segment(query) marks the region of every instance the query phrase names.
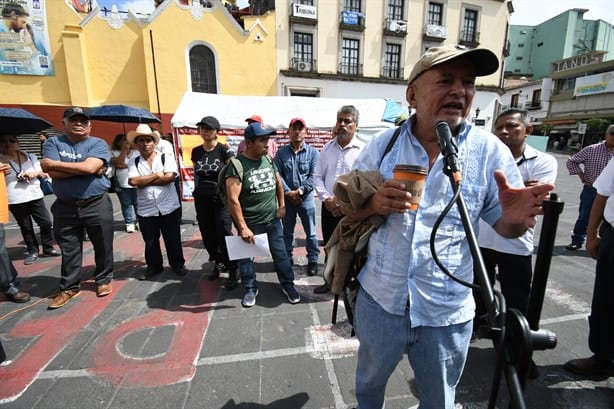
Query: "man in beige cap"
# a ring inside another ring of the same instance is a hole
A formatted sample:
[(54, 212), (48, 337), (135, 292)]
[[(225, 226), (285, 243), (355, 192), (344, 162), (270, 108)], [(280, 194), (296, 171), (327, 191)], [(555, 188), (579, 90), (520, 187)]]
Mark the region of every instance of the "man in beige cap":
[[(415, 112), (402, 127), (400, 134), (390, 152), (382, 158), (394, 130), (388, 131), (372, 141), (354, 162), (354, 169), (362, 171), (380, 171), (385, 181), (363, 208), (348, 215), (359, 220), (378, 213), (386, 219), (370, 237), (367, 260), (358, 277), (361, 284), (356, 303), (354, 325), (360, 342), (356, 376), (356, 394), (360, 408), (381, 408), (384, 403), (386, 383), (405, 352), (414, 371), (421, 408), (454, 409), (455, 389), (463, 370), (471, 335), (475, 306), (471, 289), (456, 282), (441, 271), (432, 258), (429, 241), (434, 224), (454, 195), (447, 174), (434, 125), (443, 121), (449, 128), (458, 148), (458, 167), (462, 175), (462, 190), (471, 223), (476, 226), (481, 217), (505, 237), (517, 237), (535, 223), (534, 216), (541, 212), (541, 205), (547, 193), (553, 186), (549, 184), (522, 189), (523, 182), (510, 150), (495, 137), (466, 122), (476, 90), (474, 78), (495, 73), (499, 66), (497, 57), (487, 49), (466, 49), (457, 45), (430, 48), (418, 61), (410, 74), (406, 99)], [(473, 262), (463, 225), (455, 209), (443, 219), (436, 235), (435, 247), (442, 263), (454, 276), (471, 283), (473, 279)], [(403, 183), (393, 179), (393, 167), (398, 164), (418, 165), (428, 169), (423, 195), (417, 210), (410, 210), (410, 194)]]

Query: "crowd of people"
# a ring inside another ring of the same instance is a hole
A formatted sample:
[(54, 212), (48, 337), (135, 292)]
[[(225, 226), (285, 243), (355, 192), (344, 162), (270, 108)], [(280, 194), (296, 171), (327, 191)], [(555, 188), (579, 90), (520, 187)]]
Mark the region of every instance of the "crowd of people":
[[(383, 408), (386, 382), (405, 353), (413, 369), (422, 408), (454, 408), (456, 386), (462, 374), (472, 334), (476, 304), (471, 289), (443, 274), (431, 256), (429, 242), (433, 225), (454, 194), (444, 168), (439, 137), (433, 125), (444, 121), (456, 143), (464, 197), (472, 226), (479, 227), (480, 244), (490, 279), (498, 279), (510, 305), (525, 314), (532, 276), (533, 228), (556, 178), (557, 167), (555, 159), (530, 147), (525, 140), (532, 130), (525, 110), (511, 110), (500, 113), (495, 122), (495, 137), (467, 122), (476, 90), (475, 78), (496, 73), (500, 62), (490, 50), (441, 45), (427, 50), (410, 73), (406, 97), (413, 112), (396, 133), (392, 129), (380, 133), (367, 146), (356, 137), (360, 112), (352, 105), (339, 107), (331, 139), (319, 152), (306, 142), (307, 121), (294, 117), (288, 124), (289, 144), (278, 148), (273, 139), (276, 134), (257, 114), (248, 118), (239, 154), (217, 139), (222, 126), (216, 117), (206, 115), (196, 124), (203, 142), (192, 150), (191, 158), (194, 168), (194, 204), (202, 240), (213, 266), (209, 279), (216, 280), (225, 272), (224, 289), (233, 290), (240, 281), (244, 289), (241, 305), (246, 309), (256, 304), (259, 290), (253, 258), (230, 259), (225, 239), (234, 229), (244, 242), (254, 243), (257, 235), (266, 234), (282, 293), (292, 305), (302, 300), (294, 284), (294, 229), (299, 216), (306, 236), (307, 276), (317, 275), (320, 250), (316, 232), (315, 196), (321, 201), (321, 226), (325, 244), (343, 219), (359, 221), (378, 215), (383, 221), (369, 238), (366, 261), (360, 272), (354, 323), (359, 344), (355, 392), (360, 408)], [(9, 206), (22, 231), (28, 250), (27, 262), (35, 262), (38, 255), (55, 256), (52, 233), (62, 252), (60, 291), (48, 306), (60, 309), (80, 292), (83, 233), (88, 233), (95, 252), (97, 295), (102, 298), (113, 291), (113, 211), (108, 192), (114, 177), (127, 233), (139, 230), (143, 238), (146, 268), (137, 278), (147, 280), (164, 271), (159, 234), (165, 242), (169, 265), (177, 276), (187, 275), (180, 237), (181, 205), (175, 186), (178, 172), (176, 159), (158, 132), (145, 125), (115, 138), (110, 150), (104, 141), (91, 135), (91, 123), (86, 111), (76, 107), (64, 111), (65, 133), (45, 141), (42, 160), (19, 150), (15, 136), (0, 136), (4, 163), (1, 169), (7, 178)], [(588, 343), (595, 356), (569, 362), (565, 367), (574, 373), (614, 375), (614, 334), (608, 318), (614, 311), (609, 289), (613, 290), (614, 184), (614, 125), (607, 128), (605, 142), (573, 156), (567, 164), (571, 174), (577, 173), (591, 194), (592, 207), (583, 203), (569, 250), (577, 250), (586, 235), (588, 252), (598, 260)], [(456, 276), (471, 283), (474, 263), (459, 214), (453, 212), (440, 224), (445, 234), (435, 240), (440, 260)], [(335, 196), (335, 181), (349, 172), (380, 174), (384, 179), (360, 208), (348, 208)], [(408, 186), (392, 176), (396, 164), (419, 165), (429, 170), (419, 208), (411, 206)], [(27, 303), (29, 295), (18, 288), (17, 275), (2, 244), (2, 289), (9, 300)], [(52, 207), (53, 224), (44, 206), (36, 180), (51, 177), (56, 200)], [(604, 151), (609, 155), (598, 172), (589, 162), (592, 151)], [(30, 217), (40, 224), (42, 253), (33, 233)], [(314, 290), (320, 294), (331, 290), (327, 281)]]

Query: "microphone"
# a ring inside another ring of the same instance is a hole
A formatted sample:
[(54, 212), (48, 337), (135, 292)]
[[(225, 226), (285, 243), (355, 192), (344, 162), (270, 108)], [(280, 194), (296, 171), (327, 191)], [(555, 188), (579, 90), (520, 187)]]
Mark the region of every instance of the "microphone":
[(457, 147), (453, 137), (449, 126), (447, 122), (440, 120), (435, 125), (435, 130), (440, 148), (447, 168), (451, 171), (455, 181), (460, 182), (461, 178), (461, 174), (457, 159), (458, 148)]

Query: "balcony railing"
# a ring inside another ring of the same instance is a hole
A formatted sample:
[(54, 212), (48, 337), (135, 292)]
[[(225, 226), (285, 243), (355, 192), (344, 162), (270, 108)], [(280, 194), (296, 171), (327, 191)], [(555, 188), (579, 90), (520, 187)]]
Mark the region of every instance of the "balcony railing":
[(384, 22), (384, 34), (393, 36), (404, 37), (407, 35), (407, 21), (403, 20), (397, 19), (386, 18)]
[(290, 61), (290, 69), (297, 71), (304, 72), (316, 72), (317, 67), (316, 66), (316, 61), (314, 60), (303, 57), (304, 58), (292, 58)]
[(397, 66), (399, 65), (385, 65), (382, 67), (382, 71), (381, 75), (383, 78), (394, 79), (402, 79), (403, 69), (404, 68)]
[(479, 37), (480, 33), (476, 31), (472, 30), (462, 30), (460, 33), (459, 43), (463, 45), (465, 45), (473, 47), (477, 47), (479, 44)]
[(428, 24), (424, 26), (424, 38), (428, 40), (441, 41), (445, 40), (448, 35), (446, 26), (439, 25), (433, 24)]
[(365, 17), (362, 13), (354, 11), (343, 10), (340, 14), (340, 29), (343, 29), (357, 31), (364, 31), (365, 27)]
[(346, 75), (351, 76), (362, 76), (363, 74), (363, 68), (362, 64), (348, 64), (340, 63), (338, 69), (338, 74)]

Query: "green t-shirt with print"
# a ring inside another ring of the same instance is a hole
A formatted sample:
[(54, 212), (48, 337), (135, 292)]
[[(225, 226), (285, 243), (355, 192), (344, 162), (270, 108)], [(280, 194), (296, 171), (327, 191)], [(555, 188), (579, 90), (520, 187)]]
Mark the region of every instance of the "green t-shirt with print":
[(242, 181), (242, 188), (239, 197), (244, 220), (249, 225), (261, 224), (268, 223), (276, 217), (277, 207), (277, 202), (276, 189), (277, 185), (275, 165), (272, 162), (266, 155), (257, 160), (250, 159), (241, 154), (237, 158), (243, 166), (243, 176), (238, 175), (237, 171), (234, 166), (230, 166), (226, 175), (228, 177), (239, 177)]

